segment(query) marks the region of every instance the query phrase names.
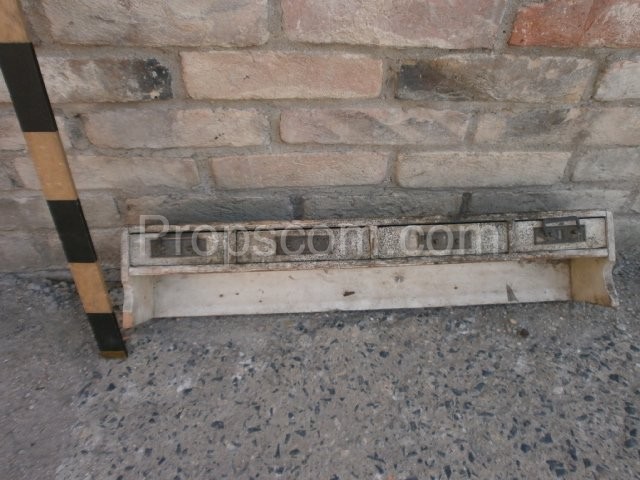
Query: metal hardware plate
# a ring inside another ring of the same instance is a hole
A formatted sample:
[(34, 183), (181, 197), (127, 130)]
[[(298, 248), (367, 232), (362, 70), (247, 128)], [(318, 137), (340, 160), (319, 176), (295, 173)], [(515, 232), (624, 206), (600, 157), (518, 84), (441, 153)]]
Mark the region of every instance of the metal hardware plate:
[(607, 248), (606, 218), (578, 218), (573, 217), (550, 219), (550, 220), (530, 220), (514, 222), (513, 228), (512, 251), (517, 252), (542, 251), (550, 251), (570, 249), (584, 249)]
[(225, 259), (225, 253), (228, 249), (226, 232), (204, 232), (195, 234), (191, 232), (173, 232), (161, 235), (155, 234), (144, 234), (132, 235), (129, 240), (131, 261), (133, 266), (158, 266), (180, 264), (189, 265), (223, 264)]
[(534, 228), (534, 243), (537, 245), (562, 244), (567, 244), (578, 243), (586, 241), (586, 229), (584, 225), (580, 225), (580, 220), (576, 217), (563, 217), (555, 219), (546, 219), (542, 221), (542, 227), (538, 227)]

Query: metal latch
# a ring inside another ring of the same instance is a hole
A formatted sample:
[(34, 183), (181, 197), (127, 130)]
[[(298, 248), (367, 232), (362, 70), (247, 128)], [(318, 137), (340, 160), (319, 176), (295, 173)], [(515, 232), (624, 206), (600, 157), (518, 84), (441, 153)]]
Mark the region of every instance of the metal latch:
[(544, 219), (542, 222), (542, 227), (538, 227), (534, 228), (534, 243), (538, 245), (568, 243), (578, 243), (586, 241), (586, 233), (585, 226), (580, 224), (578, 217), (573, 216), (550, 219)]

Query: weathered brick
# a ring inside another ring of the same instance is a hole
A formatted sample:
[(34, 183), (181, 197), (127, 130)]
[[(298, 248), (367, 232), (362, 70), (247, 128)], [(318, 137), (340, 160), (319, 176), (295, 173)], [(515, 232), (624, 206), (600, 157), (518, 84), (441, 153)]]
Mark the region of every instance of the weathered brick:
[(640, 55), (630, 59), (617, 61), (608, 66), (601, 80), (595, 96), (596, 99), (601, 100), (640, 99)]
[(431, 145), (450, 145), (462, 143), (467, 130), (470, 114), (451, 110), (438, 110), (423, 108), (374, 108), (352, 109), (304, 109), (284, 111), (281, 116), (280, 130), (283, 141), (290, 143), (351, 144), (372, 144), (399, 145), (408, 144)]
[(581, 131), (581, 110), (576, 108), (539, 108), (526, 110), (502, 110), (479, 114), (478, 125), (475, 139), (476, 143), (485, 143), (519, 145), (544, 145), (548, 144), (563, 145), (571, 144), (573, 140)]
[(16, 184), (15, 176), (10, 162), (5, 159), (0, 159), (0, 190), (10, 190), (15, 188)]
[(402, 187), (417, 188), (513, 186), (530, 185), (549, 185), (561, 181), (568, 161), (571, 155), (567, 152), (430, 152), (426, 153), (408, 153), (399, 155), (396, 174), (398, 182)]
[(37, 234), (22, 232), (0, 232), (0, 271), (5, 272), (14, 272), (55, 267), (61, 267), (65, 265), (65, 261), (61, 248), (58, 250), (49, 245), (46, 234)]
[(11, 101), (9, 93), (6, 84), (2, 75), (0, 75), (0, 103), (7, 103)]
[[(98, 55), (90, 57), (82, 54), (71, 57), (38, 51), (38, 60), (50, 100), (54, 103), (81, 102), (118, 102), (157, 99), (167, 99), (172, 97), (171, 74), (164, 61), (152, 57), (126, 56), (119, 57)], [(10, 97), (4, 80), (0, 74), (0, 102), (10, 102)]]
[(587, 117), (587, 122), (589, 122), (588, 135), (585, 142), (592, 145), (610, 145), (631, 146), (640, 145), (640, 110), (636, 107), (616, 107), (597, 110), (589, 111)]
[(502, 190), (480, 190), (472, 194), (469, 211), (475, 213), (528, 212), (535, 211), (569, 210), (590, 209), (607, 209), (613, 211), (620, 211), (632, 196), (628, 190), (574, 187), (549, 188), (545, 190), (530, 190), (524, 189)]
[(343, 98), (376, 97), (380, 94), (383, 74), (383, 61), (364, 56), (347, 54), (312, 55), (278, 52), (217, 52), (185, 52), (181, 54), (185, 85), (190, 96), (199, 99), (250, 99), (273, 98)]
[(573, 181), (621, 181), (640, 182), (640, 148), (618, 148), (616, 149), (611, 149), (590, 151), (579, 157), (573, 176)]
[(186, 196), (176, 195), (160, 195), (148, 196), (126, 199), (126, 223), (130, 225), (140, 224), (140, 215), (162, 215), (171, 223), (222, 222), (232, 222), (270, 220), (285, 220), (292, 219), (293, 210), (288, 192), (282, 191), (277, 193), (271, 192), (262, 194), (254, 192), (246, 193), (215, 192), (207, 196), (191, 195)]
[(384, 181), (387, 173), (388, 155), (383, 153), (289, 153), (291, 154), (258, 155), (215, 158), (210, 161), (212, 174), (218, 187), (231, 189), (297, 186), (365, 185), (370, 184), (378, 184)]
[(475, 100), (482, 101), (491, 100), (533, 102), (544, 103), (555, 101), (568, 103), (579, 101), (588, 84), (595, 69), (595, 64), (592, 60), (564, 57), (533, 57), (506, 55), (466, 54), (468, 55), (449, 55), (426, 61), (402, 65), (399, 75), (396, 96), (403, 99), (424, 100)]
[(596, 47), (640, 47), (640, 3), (636, 0), (550, 0), (543, 3), (536, 3), (522, 7), (518, 12), (509, 43), (513, 45), (565, 47), (577, 46)]
[(352, 188), (347, 190), (342, 189), (332, 192), (313, 192), (305, 193), (302, 201), (304, 217), (308, 219), (385, 217), (420, 216), (435, 214), (449, 215), (458, 213), (461, 204), (462, 194), (451, 192), (424, 190), (382, 189), (378, 187), (371, 187), (354, 192)]
[(124, 108), (84, 114), (86, 133), (92, 144), (104, 147), (119, 148), (137, 148), (205, 147), (261, 145), (269, 142), (269, 123), (266, 116), (253, 109), (242, 110), (227, 108), (219, 108), (215, 109), (202, 107), (183, 109), (175, 108), (159, 110), (150, 108)]
[(58, 42), (75, 44), (124, 45), (140, 45), (163, 46), (170, 45), (193, 46), (246, 46), (262, 44), (268, 39), (268, 0), (198, 0), (165, 2), (160, 0), (143, 0), (114, 2), (109, 0), (44, 0), (42, 7), (51, 26), (51, 33)]
[[(148, 158), (144, 157), (122, 158), (98, 156), (70, 156), (69, 163), (78, 189), (117, 189), (131, 191), (137, 191), (160, 187), (186, 189), (199, 184), (199, 177), (195, 161), (189, 158)], [(39, 189), (39, 182), (31, 162), (24, 158), (16, 159), (15, 167), (25, 188), (32, 189)]]
[[(616, 215), (614, 219), (615, 237), (615, 243), (617, 251), (629, 252), (637, 256), (640, 252), (640, 244), (637, 239), (640, 238), (640, 215)], [(640, 212), (640, 208), (636, 211)]]
[(13, 193), (0, 196), (0, 229), (5, 230), (46, 228), (53, 228), (53, 224), (46, 203), (41, 195), (37, 194), (20, 192)]
[(38, 56), (47, 90), (53, 103), (77, 102), (117, 102), (172, 98), (171, 74), (168, 68), (155, 58), (124, 58), (104, 57), (90, 58), (79, 56), (68, 58), (46, 54)]
[[(47, 205), (41, 194), (27, 191), (16, 191), (0, 196), (0, 229), (12, 230), (17, 229), (23, 230), (43, 228), (54, 228)], [(92, 193), (82, 192), (80, 197), (87, 222), (91, 227), (117, 226), (120, 222), (120, 218), (114, 198), (106, 193)]]
[(7, 111), (0, 114), (0, 150), (23, 150), (25, 147), (24, 139), (17, 119), (12, 111)]
[[(122, 228), (115, 229), (91, 228), (91, 236), (97, 254), (98, 260), (102, 268), (119, 268), (121, 263), (121, 251), (120, 244)], [(62, 247), (57, 234), (51, 231), (46, 237), (46, 243), (40, 247), (44, 251), (49, 261), (39, 268), (44, 269), (66, 268), (66, 264)]]
[(450, 49), (487, 48), (494, 42), (505, 6), (505, 0), (478, 0), (471, 2), (464, 0), (436, 0), (427, 2), (419, 0), (325, 0), (321, 1), (307, 0), (282, 0), (283, 24), (286, 35), (292, 40), (316, 43), (337, 43), (379, 45), (402, 47), (434, 47)]
[(91, 233), (99, 263), (104, 268), (119, 268), (121, 263), (121, 247), (120, 245), (122, 232), (122, 228), (108, 229), (100, 229), (92, 228)]
[[(0, 150), (26, 150), (26, 146), (20, 126), (12, 108), (0, 111)], [(55, 118), (64, 147), (67, 149), (71, 147), (71, 136), (64, 117), (56, 114)]]

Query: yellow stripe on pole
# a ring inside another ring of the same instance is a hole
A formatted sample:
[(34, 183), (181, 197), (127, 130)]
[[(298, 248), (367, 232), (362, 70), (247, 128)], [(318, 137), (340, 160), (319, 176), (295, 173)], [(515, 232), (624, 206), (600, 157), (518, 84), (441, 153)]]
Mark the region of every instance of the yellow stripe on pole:
[(86, 313), (111, 313), (112, 307), (108, 292), (101, 269), (97, 263), (68, 263), (83, 306)]
[(18, 0), (0, 0), (0, 43), (25, 43), (29, 42), (27, 31)]
[(44, 196), (46, 200), (76, 200), (78, 196), (60, 137), (58, 132), (24, 132), (25, 140), (39, 178)]

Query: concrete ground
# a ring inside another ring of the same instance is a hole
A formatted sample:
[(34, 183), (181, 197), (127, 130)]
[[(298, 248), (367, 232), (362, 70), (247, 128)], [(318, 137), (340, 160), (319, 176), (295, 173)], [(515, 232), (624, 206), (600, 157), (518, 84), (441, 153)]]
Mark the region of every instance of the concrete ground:
[(543, 479), (547, 478), (604, 479), (640, 479), (640, 323), (640, 255), (621, 258), (615, 272), (622, 306), (617, 310), (576, 303), (562, 303), (420, 310), (153, 321), (130, 334), (130, 358), (125, 361), (100, 360), (72, 287), (63, 281), (0, 276), (0, 348), (0, 480), (172, 479)]

